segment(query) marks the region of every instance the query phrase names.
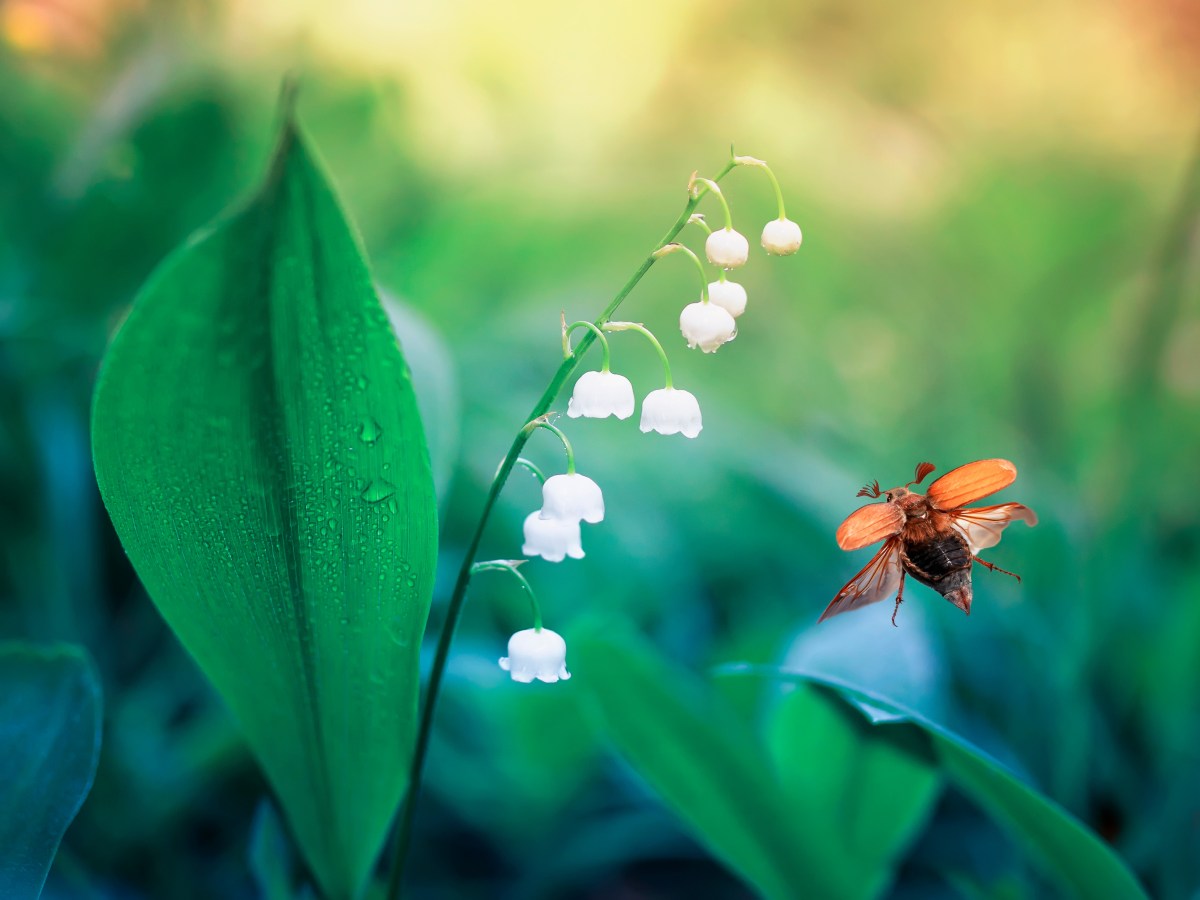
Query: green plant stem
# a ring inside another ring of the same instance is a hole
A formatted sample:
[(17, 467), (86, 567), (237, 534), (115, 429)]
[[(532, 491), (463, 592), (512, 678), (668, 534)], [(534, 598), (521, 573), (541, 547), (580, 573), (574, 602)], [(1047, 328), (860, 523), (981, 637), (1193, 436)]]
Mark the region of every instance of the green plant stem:
[(572, 444), (562, 430), (550, 422), (545, 415), (527, 424), (526, 429), (532, 432), (533, 429), (540, 428), (550, 431), (561, 441), (566, 455), (566, 470), (568, 475), (574, 475), (576, 471), (575, 462), (575, 456)]
[(669, 389), (674, 388), (669, 359), (662, 345), (649, 329), (640, 323), (632, 322), (614, 322), (605, 325), (605, 329), (611, 332), (624, 331), (634, 331), (644, 336), (654, 347), (663, 366), (665, 387)]
[(515, 465), (522, 467), (529, 471), (537, 480), (540, 484), (544, 485), (546, 480), (544, 472), (533, 462), (523, 457), (518, 457), (515, 462)]
[(657, 255), (665, 256), (672, 252), (683, 252), (692, 259), (696, 266), (699, 274), (701, 290), (701, 298), (704, 303), (709, 302), (707, 276), (703, 264), (695, 253), (685, 245), (678, 243), (670, 243), (657, 251)]
[(716, 195), (724, 211), (725, 225), (725, 230), (733, 230), (731, 210), (728, 203), (716, 182), (724, 173), (724, 172), (715, 179), (700, 178), (696, 179), (696, 183), (705, 185), (710, 191)]
[[(431, 669), (411, 764), (408, 788), (398, 818), (392, 850), (387, 895), (390, 900), (399, 900), (405, 860), (411, 841), (413, 820), (431, 734), (431, 727), (453, 637), (461, 615), (476, 555), (493, 508), (530, 435), (523, 425), (515, 436), (489, 488), (473, 534), (463, 558), (448, 604)], [(594, 322), (600, 330), (657, 260), (653, 253), (673, 240), (687, 223), (705, 193), (701, 191), (690, 197), (680, 216)], [(564, 358), (526, 420), (530, 421), (545, 415), (596, 339), (596, 333), (588, 330), (570, 355)], [(717, 182), (736, 167), (731, 158), (713, 180)]]
[(601, 342), (602, 352), (602, 371), (606, 373), (610, 371), (611, 358), (609, 344), (603, 333), (593, 322), (582, 320), (565, 327), (563, 335), (563, 350), (564, 358), (568, 358), (571, 354), (569, 343), (571, 332), (578, 328), (586, 328), (595, 333), (595, 338)]
[(513, 575), (523, 587), (529, 600), (534, 623), (534, 630), (540, 632), (543, 627), (543, 620), (539, 604), (532, 586), (518, 567), (524, 560), (494, 560), (476, 563), (471, 567), (471, 575), (483, 571), (505, 571)]
[(770, 167), (763, 160), (747, 156), (734, 156), (734, 161), (736, 165), (759, 168), (765, 171), (772, 184), (777, 201), (778, 213), (778, 221), (786, 220), (785, 204), (780, 184)]
[(786, 214), (783, 193), (780, 185), (772, 170), (765, 163), (760, 166), (767, 174), (772, 184), (777, 201), (778, 213), (778, 221), (786, 221)]

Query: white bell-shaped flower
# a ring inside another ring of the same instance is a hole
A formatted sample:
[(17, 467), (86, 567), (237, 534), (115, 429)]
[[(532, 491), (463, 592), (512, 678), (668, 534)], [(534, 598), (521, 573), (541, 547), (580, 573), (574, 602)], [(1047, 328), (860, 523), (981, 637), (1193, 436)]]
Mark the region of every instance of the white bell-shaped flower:
[(705, 247), (707, 257), (710, 263), (722, 268), (729, 269), (740, 267), (746, 263), (749, 253), (749, 245), (747, 239), (734, 229), (726, 227), (712, 232), (707, 238)]
[(566, 556), (579, 560), (585, 556), (581, 542), (581, 528), (578, 520), (562, 519), (543, 517), (540, 510), (528, 515), (524, 522), (524, 543), (522, 551), (525, 556), (539, 556), (548, 561), (557, 562), (563, 561)]
[(776, 255), (791, 255), (798, 251), (802, 242), (802, 233), (798, 224), (786, 218), (770, 220), (765, 226), (762, 233), (761, 244), (768, 253)]
[(599, 487), (592, 479), (576, 473), (555, 475), (547, 479), (543, 486), (543, 506), (540, 514), (544, 518), (569, 520), (577, 523), (581, 520), (594, 524), (604, 520), (604, 503), (602, 493)]
[(735, 318), (739, 317), (745, 310), (747, 303), (747, 291), (742, 285), (731, 281), (716, 281), (708, 284), (708, 290), (710, 302), (724, 309)]
[(690, 348), (700, 347), (706, 353), (715, 352), (718, 348), (736, 337), (737, 327), (733, 316), (723, 307), (711, 302), (696, 302), (685, 307), (680, 316), (680, 329)]
[(565, 640), (556, 632), (543, 628), (539, 629), (527, 629), (513, 634), (508, 643), (508, 656), (499, 660), (500, 667), (509, 673), (514, 681), (528, 683), (536, 679), (549, 683), (571, 678), (565, 664), (566, 646)]
[(652, 391), (643, 401), (640, 429), (643, 433), (653, 431), (666, 435), (680, 433), (689, 438), (695, 438), (702, 429), (701, 413), (697, 399), (689, 391), (670, 388)]
[(635, 399), (632, 385), (626, 377), (607, 371), (590, 371), (583, 374), (576, 383), (568, 405), (568, 417), (605, 418), (612, 415), (622, 420), (629, 418), (634, 413)]

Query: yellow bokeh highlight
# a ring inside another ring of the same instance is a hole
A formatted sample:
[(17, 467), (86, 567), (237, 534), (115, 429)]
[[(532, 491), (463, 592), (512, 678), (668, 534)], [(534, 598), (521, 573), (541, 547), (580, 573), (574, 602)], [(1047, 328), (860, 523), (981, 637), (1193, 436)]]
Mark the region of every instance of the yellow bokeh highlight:
[(606, 152), (614, 136), (623, 134), (657, 88), (687, 32), (690, 5), (683, 2), (647, 4), (630, 0), (588, 5), (556, 2), (488, 3), (460, 0), (441, 3), (405, 4), (358, 0), (339, 4), (335, 13), (328, 4), (265, 2), (237, 4), (230, 9), (227, 35), (240, 54), (258, 54), (264, 37), (278, 47), (299, 41), (313, 48), (323, 58), (360, 71), (386, 75), (402, 82), (425, 147), (449, 165), (484, 165), (524, 154), (536, 161), (564, 155), (593, 160)]
[(877, 0), (849, 4), (680, 2), (581, 4), (528, 0), (499, 4), (472, 0), (409, 4), (356, 0), (338, 4), (260, 0), (231, 4), (224, 19), (224, 38), (234, 59), (261, 59), (265, 47), (280, 56), (301, 45), (323, 62), (400, 85), (421, 156), (441, 169), (491, 171), (514, 166), (568, 182), (637, 141), (687, 141), (706, 148), (735, 137), (744, 150), (811, 171), (813, 185), (845, 206), (880, 215), (908, 216), (944, 196), (971, 158), (1005, 153), (1005, 146), (1145, 159), (1147, 168), (1160, 172), (1164, 157), (1174, 172), (1196, 119), (1197, 72), (1164, 48), (1166, 23), (1134, 7), (1066, 0), (1017, 5), (997, 0), (965, 4), (943, 0), (900, 8)]

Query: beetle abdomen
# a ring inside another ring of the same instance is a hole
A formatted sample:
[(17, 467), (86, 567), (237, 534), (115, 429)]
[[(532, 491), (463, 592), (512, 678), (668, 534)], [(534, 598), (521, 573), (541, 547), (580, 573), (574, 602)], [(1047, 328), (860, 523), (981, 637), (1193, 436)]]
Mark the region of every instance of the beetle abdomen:
[(949, 531), (921, 541), (906, 541), (903, 548), (902, 561), (905, 570), (920, 582), (936, 590), (949, 601), (969, 614), (972, 597), (970, 570), (972, 557), (969, 547), (964, 537), (955, 531)]
[[(959, 532), (948, 532), (923, 541), (905, 541), (903, 560), (905, 568), (916, 580), (936, 589), (941, 594), (960, 586), (958, 577), (950, 578), (957, 572), (963, 571), (970, 581), (971, 559), (971, 549)], [(955, 583), (946, 584), (940, 584), (948, 578)]]

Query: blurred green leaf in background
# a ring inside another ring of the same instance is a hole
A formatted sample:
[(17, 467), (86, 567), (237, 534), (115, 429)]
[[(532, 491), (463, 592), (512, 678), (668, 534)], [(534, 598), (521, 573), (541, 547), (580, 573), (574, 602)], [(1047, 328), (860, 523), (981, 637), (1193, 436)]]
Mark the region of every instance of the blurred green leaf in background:
[(37, 900), (64, 832), (74, 818), (92, 785), (101, 744), (102, 701), (95, 669), (85, 651), (70, 645), (41, 646), (17, 642), (4, 642), (0, 644), (0, 895), (11, 900)]

